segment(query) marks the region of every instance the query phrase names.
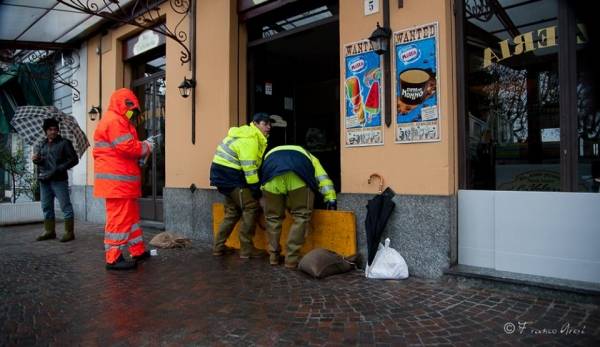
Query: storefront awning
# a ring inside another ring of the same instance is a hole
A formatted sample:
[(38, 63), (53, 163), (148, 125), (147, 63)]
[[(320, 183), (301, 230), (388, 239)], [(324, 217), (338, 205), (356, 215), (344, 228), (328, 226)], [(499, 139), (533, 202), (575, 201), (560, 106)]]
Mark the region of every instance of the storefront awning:
[[(17, 0), (5, 0), (0, 2), (0, 48), (27, 49), (52, 49), (69, 48), (68, 43), (73, 41), (91, 31), (105, 20), (100, 17), (78, 11), (55, 0), (31, 0), (27, 1)], [(116, 6), (112, 1), (92, 0), (88, 2), (97, 5), (99, 9), (107, 8), (106, 3)], [(119, 0), (119, 6), (125, 6), (133, 0)]]

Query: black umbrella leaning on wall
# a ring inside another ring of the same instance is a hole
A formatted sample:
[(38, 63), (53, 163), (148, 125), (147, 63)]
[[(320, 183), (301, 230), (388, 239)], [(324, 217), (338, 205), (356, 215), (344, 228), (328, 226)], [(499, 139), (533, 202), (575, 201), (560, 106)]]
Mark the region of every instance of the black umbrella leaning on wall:
[(368, 252), (368, 265), (370, 266), (377, 252), (381, 237), (387, 223), (395, 207), (395, 204), (392, 200), (396, 193), (389, 187), (369, 201), (366, 207), (367, 209), (367, 215), (365, 220), (365, 224)]
[(24, 142), (33, 146), (38, 146), (47, 138), (42, 127), (44, 119), (53, 118), (59, 122), (60, 135), (64, 138), (70, 140), (78, 156), (80, 158), (90, 145), (85, 133), (80, 127), (74, 117), (64, 113), (53, 106), (21, 106), (16, 109), (14, 116), (10, 122)]

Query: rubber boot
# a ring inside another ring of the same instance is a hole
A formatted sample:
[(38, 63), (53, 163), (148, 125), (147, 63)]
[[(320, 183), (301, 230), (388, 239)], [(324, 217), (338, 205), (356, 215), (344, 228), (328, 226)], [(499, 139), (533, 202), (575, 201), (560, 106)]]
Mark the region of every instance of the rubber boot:
[(115, 263), (106, 264), (106, 269), (109, 270), (131, 270), (136, 268), (137, 264), (137, 262), (133, 261), (129, 261), (125, 260), (123, 256), (121, 254)]
[(235, 249), (224, 245), (222, 248), (218, 249), (213, 249), (213, 256), (222, 256), (228, 254), (234, 253), (235, 251)]
[(276, 266), (280, 264), (283, 258), (278, 252), (274, 252), (269, 254), (269, 261), (270, 265)]
[(135, 262), (143, 261), (146, 259), (150, 258), (150, 252), (147, 250), (142, 253), (142, 254), (135, 256), (131, 256), (132, 260), (137, 261)]
[(56, 238), (55, 225), (55, 220), (53, 219), (46, 219), (48, 220), (44, 220), (44, 228), (45, 232), (41, 235), (36, 238), (36, 241), (41, 241), (45, 240), (54, 239)]
[(265, 250), (258, 249), (253, 246), (252, 245), (250, 251), (244, 251), (244, 253), (240, 253), (240, 257), (241, 259), (260, 258), (265, 256), (268, 254)]
[(63, 236), (60, 240), (60, 242), (67, 242), (71, 241), (75, 239), (74, 232), (74, 219), (67, 219), (64, 221), (65, 229), (65, 233)]

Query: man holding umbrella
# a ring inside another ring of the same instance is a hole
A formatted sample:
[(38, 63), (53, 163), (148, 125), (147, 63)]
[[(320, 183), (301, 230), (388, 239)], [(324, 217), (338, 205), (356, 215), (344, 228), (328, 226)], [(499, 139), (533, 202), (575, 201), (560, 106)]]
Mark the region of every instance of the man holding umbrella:
[(59, 124), (57, 120), (51, 118), (43, 120), (43, 129), (46, 135), (46, 140), (37, 148), (32, 158), (33, 162), (38, 166), (38, 179), (40, 183), (41, 203), (44, 216), (44, 226), (45, 232), (35, 240), (40, 241), (47, 240), (56, 238), (55, 225), (54, 202), (55, 197), (58, 199), (64, 216), (65, 226), (65, 233), (60, 241), (67, 242), (74, 239), (74, 217), (73, 208), (69, 197), (68, 176), (67, 170), (78, 164), (79, 160), (70, 140), (62, 138), (59, 134)]
[[(138, 261), (147, 258), (149, 254), (144, 247), (142, 230), (139, 225), (140, 221), (139, 207), (137, 201), (141, 194), (141, 172), (138, 161), (151, 153), (155, 145), (152, 140), (139, 141), (136, 129), (132, 123), (140, 115), (139, 102), (134, 93), (130, 89), (123, 88), (117, 90), (111, 95), (108, 110), (103, 116), (98, 125), (94, 134), (94, 147), (93, 151), (95, 179), (94, 190), (95, 197), (105, 198), (106, 203), (105, 248), (106, 270), (125, 270), (135, 268)], [(129, 247), (129, 253), (134, 261), (126, 261), (121, 252), (125, 247)]]

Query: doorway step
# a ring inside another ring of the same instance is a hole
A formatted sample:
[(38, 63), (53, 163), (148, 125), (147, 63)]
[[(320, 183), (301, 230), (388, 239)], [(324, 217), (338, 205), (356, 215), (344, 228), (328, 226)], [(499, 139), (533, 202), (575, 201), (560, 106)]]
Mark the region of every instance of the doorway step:
[(164, 222), (155, 221), (151, 220), (141, 220), (140, 224), (143, 230), (144, 229), (155, 229), (160, 231), (164, 231), (165, 230), (165, 226)]
[(596, 296), (600, 295), (600, 284), (596, 283), (563, 279), (517, 273), (498, 270), (480, 267), (464, 265), (455, 265), (443, 272), (447, 275), (466, 278), (486, 280), (498, 283), (502, 283), (515, 285), (535, 287), (540, 288), (573, 293), (583, 295), (591, 295)]

